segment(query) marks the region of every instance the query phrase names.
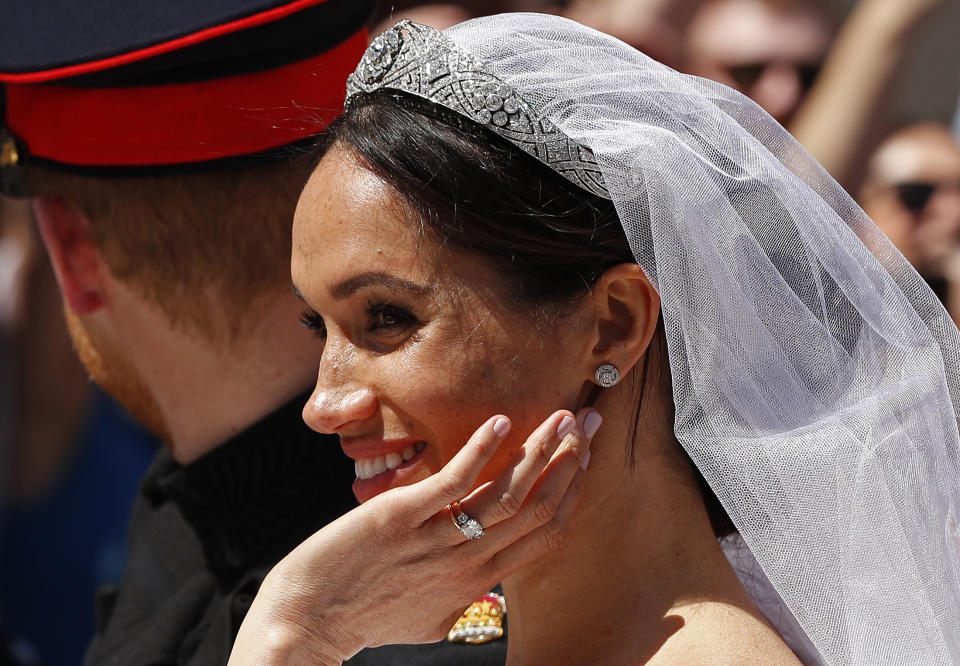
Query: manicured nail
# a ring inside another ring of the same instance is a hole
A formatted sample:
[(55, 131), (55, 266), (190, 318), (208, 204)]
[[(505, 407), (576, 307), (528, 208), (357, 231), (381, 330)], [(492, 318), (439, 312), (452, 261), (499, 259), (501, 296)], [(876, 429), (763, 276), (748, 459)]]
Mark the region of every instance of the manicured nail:
[(575, 419), (569, 416), (565, 416), (561, 421), (557, 428), (557, 434), (560, 439), (562, 439), (572, 431), (576, 424)]
[(495, 421), (493, 426), (493, 430), (498, 437), (502, 439), (509, 433), (511, 425), (508, 419), (501, 417)]
[(597, 412), (591, 412), (585, 417), (584, 424), (584, 432), (588, 438), (592, 438), (595, 435), (603, 421), (602, 416)]
[(588, 450), (581, 464), (582, 469), (585, 470), (588, 468), (591, 456), (591, 452), (592, 451)]

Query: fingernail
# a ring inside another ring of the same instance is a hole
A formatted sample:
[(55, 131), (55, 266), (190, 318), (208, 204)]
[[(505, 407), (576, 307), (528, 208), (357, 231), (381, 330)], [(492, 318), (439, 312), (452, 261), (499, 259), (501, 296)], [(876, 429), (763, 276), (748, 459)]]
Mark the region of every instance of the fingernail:
[(509, 433), (511, 425), (508, 419), (501, 417), (495, 421), (493, 426), (493, 430), (498, 437), (502, 439)]
[(591, 452), (592, 451), (588, 450), (581, 464), (582, 469), (585, 470), (588, 468), (591, 456)]
[(588, 438), (592, 438), (595, 435), (603, 421), (602, 416), (597, 412), (591, 412), (585, 417), (584, 424), (584, 432)]
[(557, 434), (560, 439), (562, 439), (572, 431), (576, 424), (575, 419), (569, 416), (565, 416), (561, 421), (557, 428)]

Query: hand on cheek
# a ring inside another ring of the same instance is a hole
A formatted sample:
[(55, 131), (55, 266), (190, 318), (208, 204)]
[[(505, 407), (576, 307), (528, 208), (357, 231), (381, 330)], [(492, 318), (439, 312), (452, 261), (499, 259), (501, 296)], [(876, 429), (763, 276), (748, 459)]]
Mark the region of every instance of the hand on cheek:
[[(575, 415), (565, 410), (552, 414), (529, 436), (498, 477), (474, 490), (479, 476), (497, 452), (513, 424), (504, 416), (492, 416), (472, 435), (466, 444), (439, 472), (416, 484), (387, 490), (319, 531), (284, 559), (270, 572), (239, 632), (229, 663), (339, 663), (365, 647), (394, 643), (430, 642), (442, 639), (466, 605), (514, 571), (551, 551), (560, 541), (578, 500), (589, 460), (589, 445), (602, 420), (597, 412), (588, 408)], [(460, 513), (482, 524), (482, 532), (471, 539), (451, 521), (450, 503), (458, 503)]]

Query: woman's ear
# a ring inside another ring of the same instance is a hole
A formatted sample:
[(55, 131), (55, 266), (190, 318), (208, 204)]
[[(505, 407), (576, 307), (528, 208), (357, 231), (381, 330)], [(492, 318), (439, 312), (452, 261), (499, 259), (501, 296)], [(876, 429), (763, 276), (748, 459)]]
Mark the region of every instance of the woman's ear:
[(42, 197), (34, 200), (33, 208), (43, 241), (46, 247), (65, 302), (69, 308), (78, 314), (89, 314), (101, 308), (104, 304), (103, 272), (105, 268), (101, 255), (89, 233), (89, 223), (85, 217), (75, 206), (63, 199)]
[(657, 325), (660, 308), (659, 296), (638, 264), (625, 264), (614, 266), (605, 271), (595, 283), (590, 298), (596, 315), (594, 328), (592, 332), (593, 346), (588, 355), (591, 364), (590, 381), (596, 368), (605, 363), (613, 364), (623, 376), (642, 359), (650, 343)]

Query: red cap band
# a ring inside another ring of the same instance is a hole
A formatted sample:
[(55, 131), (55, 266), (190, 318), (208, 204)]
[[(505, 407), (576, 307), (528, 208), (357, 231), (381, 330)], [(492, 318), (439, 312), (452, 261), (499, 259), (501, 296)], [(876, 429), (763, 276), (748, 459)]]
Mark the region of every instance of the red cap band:
[(342, 112), (347, 76), (354, 70), (367, 46), (366, 29), (317, 57), (266, 71), (192, 83), (114, 88), (81, 88), (51, 85), (6, 84), (6, 124), (33, 156), (65, 164), (84, 166), (155, 166), (192, 163), (266, 151), (319, 133)]

